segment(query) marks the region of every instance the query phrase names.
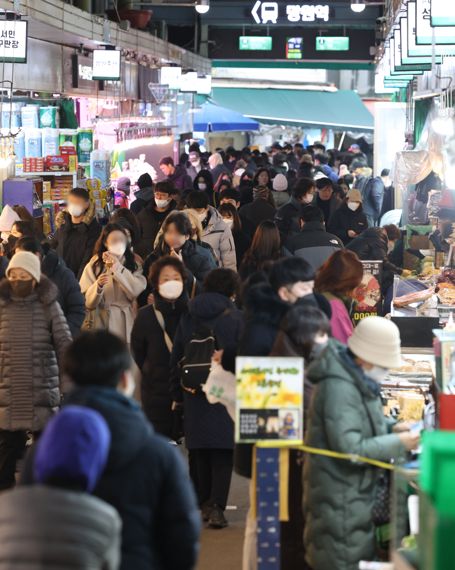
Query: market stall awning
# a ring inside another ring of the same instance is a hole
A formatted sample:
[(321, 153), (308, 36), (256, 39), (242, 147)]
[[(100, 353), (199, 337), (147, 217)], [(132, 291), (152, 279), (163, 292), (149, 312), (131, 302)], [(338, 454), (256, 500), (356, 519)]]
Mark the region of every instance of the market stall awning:
[(195, 132), (235, 131), (252, 131), (259, 130), (259, 125), (256, 121), (244, 116), (240, 112), (207, 101), (201, 105), (201, 108), (195, 111), (193, 128)]
[(329, 128), (339, 130), (353, 130), (370, 131), (374, 129), (374, 119), (356, 92), (343, 90), (331, 92), (264, 88), (213, 88), (212, 99), (218, 104), (235, 110), (262, 123), (321, 128)]

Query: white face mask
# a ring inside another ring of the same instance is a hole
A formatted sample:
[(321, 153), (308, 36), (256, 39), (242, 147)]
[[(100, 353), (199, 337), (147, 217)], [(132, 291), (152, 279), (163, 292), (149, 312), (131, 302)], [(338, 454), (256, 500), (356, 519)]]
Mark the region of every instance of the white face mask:
[(347, 204), (348, 208), (352, 211), (357, 211), (360, 206), (360, 204), (356, 202), (348, 202)]
[(366, 375), (377, 383), (380, 384), (385, 380), (388, 374), (388, 369), (378, 366), (374, 365), (370, 370), (366, 371), (365, 370)]
[(83, 207), (73, 204), (69, 203), (67, 209), (68, 211), (71, 216), (77, 218), (81, 216), (84, 212), (84, 211)]
[(165, 208), (170, 204), (171, 200), (172, 199), (155, 199), (155, 203), (157, 207), (161, 209)]
[(178, 299), (181, 295), (183, 291), (183, 282), (175, 280), (171, 280), (159, 285), (158, 291), (161, 297), (168, 300), (174, 300)]
[(232, 218), (223, 218), (223, 220), (228, 227), (231, 228), (232, 228), (234, 221)]
[(118, 257), (122, 257), (124, 254), (126, 250), (126, 243), (124, 242), (117, 242), (107, 247), (109, 252)]
[(306, 204), (310, 204), (313, 202), (314, 196), (312, 194), (308, 194), (303, 197), (303, 202)]
[(203, 183), (198, 183), (198, 186), (199, 190), (204, 191), (207, 189), (207, 184)]

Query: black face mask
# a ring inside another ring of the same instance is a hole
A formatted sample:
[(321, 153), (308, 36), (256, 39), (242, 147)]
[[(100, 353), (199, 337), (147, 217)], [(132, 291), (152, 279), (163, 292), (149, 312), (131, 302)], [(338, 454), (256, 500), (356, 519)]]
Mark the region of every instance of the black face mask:
[(18, 297), (24, 298), (28, 296), (33, 292), (34, 288), (34, 282), (32, 278), (28, 280), (13, 280), (9, 281), (11, 289), (13, 296)]

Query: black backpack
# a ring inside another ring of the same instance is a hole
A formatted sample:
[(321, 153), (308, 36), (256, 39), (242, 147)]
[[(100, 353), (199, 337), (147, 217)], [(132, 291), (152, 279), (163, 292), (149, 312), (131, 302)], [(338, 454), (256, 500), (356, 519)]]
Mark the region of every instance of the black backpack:
[(198, 323), (192, 336), (190, 342), (186, 345), (183, 358), (179, 361), (181, 385), (184, 390), (194, 395), (201, 391), (202, 386), (206, 383), (208, 376), (210, 372), (212, 356), (217, 347), (216, 337), (214, 331), (208, 327)]

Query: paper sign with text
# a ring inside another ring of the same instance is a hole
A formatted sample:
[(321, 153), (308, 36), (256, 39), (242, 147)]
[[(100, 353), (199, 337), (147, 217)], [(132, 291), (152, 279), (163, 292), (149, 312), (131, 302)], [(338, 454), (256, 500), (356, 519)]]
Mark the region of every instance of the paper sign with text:
[(241, 443), (253, 442), (265, 440), (276, 440), (297, 443), (303, 442), (303, 412), (304, 362), (303, 358), (285, 357), (236, 357), (236, 394), (237, 398), (236, 419), (236, 442)]

